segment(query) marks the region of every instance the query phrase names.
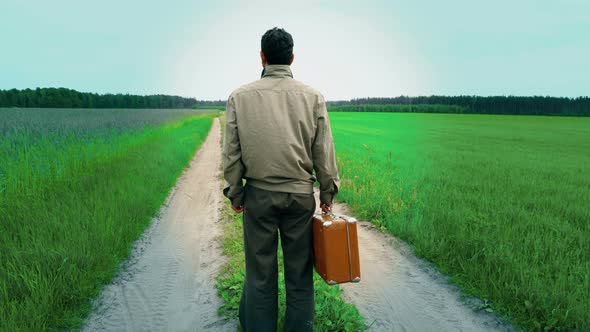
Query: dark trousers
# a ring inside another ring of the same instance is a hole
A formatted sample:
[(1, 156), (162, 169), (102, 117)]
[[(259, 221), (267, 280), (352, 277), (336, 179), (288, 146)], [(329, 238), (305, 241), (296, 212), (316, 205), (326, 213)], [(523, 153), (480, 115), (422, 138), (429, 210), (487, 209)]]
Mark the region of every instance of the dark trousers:
[(313, 194), (298, 194), (269, 191), (246, 185), (244, 206), (243, 225), (246, 266), (246, 273), (242, 297), (240, 302), (239, 315), (240, 323), (244, 331), (253, 332), (276, 331), (278, 310), (278, 274), (277, 251), (279, 230), (284, 260), (284, 275), (286, 287), (286, 309), (284, 331), (313, 331), (314, 312), (312, 219), (316, 204)]

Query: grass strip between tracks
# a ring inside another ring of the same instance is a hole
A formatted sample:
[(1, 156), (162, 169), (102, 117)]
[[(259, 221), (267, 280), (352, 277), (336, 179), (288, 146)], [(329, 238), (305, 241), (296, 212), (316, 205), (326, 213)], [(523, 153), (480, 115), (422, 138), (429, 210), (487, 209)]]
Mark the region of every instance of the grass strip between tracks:
[[(76, 163), (55, 166), (60, 169), (59, 176), (51, 177), (44, 175), (37, 178), (29, 176), (25, 185), (19, 179), (5, 184), (0, 193), (0, 331), (29, 330), (33, 331), (66, 329), (78, 327), (91, 309), (91, 300), (98, 295), (103, 285), (109, 283), (130, 251), (133, 241), (139, 237), (159, 210), (177, 179), (207, 135), (212, 123), (212, 114), (188, 118), (157, 126), (152, 126), (105, 141), (100, 139), (73, 142), (58, 149), (51, 149), (52, 153), (65, 153), (84, 152), (84, 159), (76, 158)], [(27, 160), (13, 160), (7, 174), (19, 172), (18, 167), (27, 167)], [(24, 156), (31, 147), (23, 146)]]
[[(217, 279), (217, 285), (218, 293), (225, 303), (219, 308), (219, 313), (232, 317), (237, 317), (239, 305), (245, 273), (245, 263), (243, 243), (242, 220), (242, 214), (235, 214), (231, 209), (228, 202), (225, 202), (222, 215), (224, 221), (224, 235), (222, 241), (223, 253), (228, 259)], [(342, 291), (339, 286), (329, 286), (318, 274), (314, 272), (315, 304), (315, 311), (314, 330), (318, 332), (325, 331), (359, 331), (367, 328), (356, 307), (345, 302), (341, 296)], [(279, 270), (279, 326), (278, 330), (282, 331), (283, 326), (286, 296), (284, 280), (283, 258), (279, 243), (279, 254), (278, 258)]]

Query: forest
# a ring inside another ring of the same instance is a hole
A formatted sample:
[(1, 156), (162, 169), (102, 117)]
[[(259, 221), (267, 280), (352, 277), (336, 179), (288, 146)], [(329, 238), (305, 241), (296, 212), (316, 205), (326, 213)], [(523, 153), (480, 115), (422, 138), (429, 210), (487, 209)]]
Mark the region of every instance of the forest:
[(224, 105), (225, 101), (202, 101), (191, 98), (158, 94), (144, 96), (140, 95), (120, 94), (102, 94), (83, 92), (65, 88), (38, 88), (18, 90), (19, 89), (0, 90), (0, 107), (29, 107), (52, 108), (142, 108), (158, 109), (179, 108), (187, 108), (207, 106)]
[(405, 96), (390, 98), (361, 98), (344, 101), (327, 102), (330, 109), (336, 111), (403, 112), (442, 113), (502, 114), (525, 115), (547, 115), (570, 116), (590, 116), (590, 97), (579, 97), (575, 98), (540, 96), (427, 96), (410, 97)]

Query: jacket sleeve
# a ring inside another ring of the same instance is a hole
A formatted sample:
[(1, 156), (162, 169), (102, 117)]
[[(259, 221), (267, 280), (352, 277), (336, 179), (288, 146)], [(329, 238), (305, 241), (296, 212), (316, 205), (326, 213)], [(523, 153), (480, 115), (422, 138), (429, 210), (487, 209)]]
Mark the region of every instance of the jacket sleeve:
[(312, 147), (312, 156), (316, 177), (320, 184), (320, 201), (327, 204), (331, 204), (334, 197), (338, 192), (340, 184), (340, 180), (336, 160), (334, 143), (326, 105), (324, 98), (321, 95), (315, 108), (316, 114), (317, 127), (315, 136)]
[(225, 136), (222, 156), (223, 158), (223, 169), (225, 182), (225, 186), (223, 190), (224, 195), (231, 200), (233, 206), (238, 207), (243, 205), (244, 198), (243, 185), (242, 179), (244, 174), (245, 168), (242, 162), (241, 155), (242, 157), (238, 132), (236, 111), (234, 101), (231, 95), (227, 102), (226, 111)]

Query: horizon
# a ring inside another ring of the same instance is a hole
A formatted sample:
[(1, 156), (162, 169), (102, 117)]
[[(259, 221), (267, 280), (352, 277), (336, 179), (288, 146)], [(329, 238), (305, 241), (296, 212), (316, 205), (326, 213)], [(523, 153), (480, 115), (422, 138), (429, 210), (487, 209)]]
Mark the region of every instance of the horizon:
[(294, 77), (319, 90), (329, 101), (404, 96), (545, 96), (575, 98), (587, 96), (590, 77), (581, 69), (590, 67), (590, 46), (585, 37), (590, 30), (590, 4), (580, 0), (566, 0), (559, 4), (524, 1), (517, 4), (504, 0), (490, 4), (477, 4), (464, 0), (447, 3), (402, 0), (394, 3), (378, 0), (357, 4), (351, 1), (308, 1), (292, 4), (262, 1), (246, 4), (230, 0), (219, 1), (214, 4), (188, 1), (143, 3), (135, 0), (120, 5), (113, 1), (85, 4), (65, 0), (49, 3), (37, 1), (23, 2), (8, 0), (0, 14), (0, 19), (13, 28), (0, 31), (7, 50), (0, 55), (0, 89), (34, 89), (38, 87), (65, 87), (81, 92), (144, 95), (164, 94), (207, 100), (226, 100), (233, 89), (259, 78), (261, 67), (258, 53), (262, 34), (274, 26), (282, 27), (292, 34), (295, 42), (293, 67)]
[[(352, 101), (362, 99), (391, 99), (403, 97), (410, 98), (433, 97), (481, 97), (485, 98), (492, 97), (504, 97), (527, 98), (556, 98), (573, 99), (590, 98), (590, 95), (568, 96), (542, 95), (468, 95), (465, 94), (461, 95), (408, 95), (386, 96), (373, 96), (355, 97), (348, 99), (335, 99), (331, 100), (327, 98), (326, 102), (330, 103), (331, 102)], [(109, 92), (101, 93), (89, 91), (83, 91), (66, 87), (36, 87), (34, 88), (25, 88), (21, 89), (11, 88), (0, 88), (0, 89), (5, 91), (14, 89), (22, 91), (27, 89), (33, 91), (37, 89), (66, 89), (75, 91), (81, 93), (89, 93), (103, 95), (121, 95), (150, 96), (159, 95), (186, 98), (193, 98), (200, 102), (226, 102), (228, 99), (200, 99), (190, 96), (174, 95), (170, 95), (158, 93), (141, 95), (129, 93)]]

